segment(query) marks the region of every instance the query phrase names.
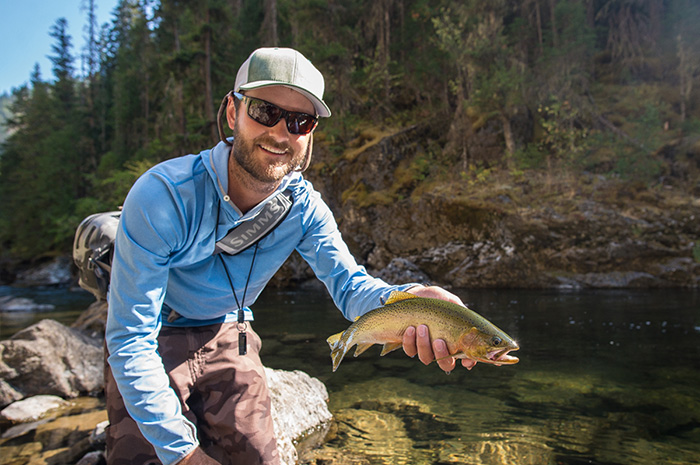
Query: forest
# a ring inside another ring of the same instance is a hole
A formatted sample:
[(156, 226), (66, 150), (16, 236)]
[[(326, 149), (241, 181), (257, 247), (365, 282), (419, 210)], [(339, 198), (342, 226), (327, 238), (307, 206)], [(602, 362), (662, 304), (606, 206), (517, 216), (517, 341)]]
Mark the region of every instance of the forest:
[[(52, 25), (52, 77), (33, 72), (29, 84), (4, 97), (0, 163), (0, 261), (18, 262), (64, 254), (70, 249), (76, 225), (89, 214), (118, 208), (135, 179), (152, 165), (166, 159), (209, 148), (218, 141), (214, 114), (222, 97), (231, 89), (239, 65), (258, 46), (291, 46), (305, 54), (326, 76), (326, 99), (334, 114), (319, 124), (316, 150), (322, 152), (329, 170), (365, 131), (383, 127), (402, 128), (431, 121), (442, 127), (412, 175), (421, 182), (480, 181), (490, 177), (569, 176), (584, 172), (648, 186), (672, 185), (700, 194), (700, 32), (700, 2), (693, 0), (153, 0), (120, 0), (108, 24), (96, 24), (94, 0), (86, 0), (85, 21), (86, 49), (75, 51), (65, 18)], [(469, 141), (484, 130), (496, 135), (498, 151), (478, 151)]]

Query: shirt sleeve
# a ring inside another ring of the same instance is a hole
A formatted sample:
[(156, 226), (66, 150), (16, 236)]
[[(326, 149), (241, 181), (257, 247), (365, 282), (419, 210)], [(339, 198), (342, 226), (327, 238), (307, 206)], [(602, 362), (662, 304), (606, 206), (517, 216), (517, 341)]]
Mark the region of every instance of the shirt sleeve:
[(330, 209), (317, 192), (312, 191), (304, 208), (304, 234), (301, 242), (297, 247), (297, 251), (309, 264), (318, 278), (324, 283), (336, 305), (347, 319), (351, 321), (373, 309), (382, 305), (392, 291), (398, 290), (403, 291), (419, 284), (411, 283), (400, 285), (390, 285), (380, 279), (370, 276), (365, 268), (357, 263), (343, 239)]
[(169, 256), (183, 230), (183, 215), (176, 195), (162, 178), (152, 174), (148, 174), (138, 180), (130, 192), (124, 206), (116, 238), (115, 253), (112, 265), (106, 337), (110, 366), (128, 412), (138, 425), (145, 438), (153, 445), (160, 460), (166, 465), (178, 462), (198, 445), (194, 425), (183, 416), (179, 400), (172, 388), (157, 349), (157, 337), (161, 327), (161, 310), (168, 278)]

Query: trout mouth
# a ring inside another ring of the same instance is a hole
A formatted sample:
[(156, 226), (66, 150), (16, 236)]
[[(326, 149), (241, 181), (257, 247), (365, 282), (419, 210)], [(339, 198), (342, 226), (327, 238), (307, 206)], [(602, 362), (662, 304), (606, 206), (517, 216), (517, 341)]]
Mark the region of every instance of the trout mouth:
[(486, 354), (486, 358), (489, 363), (492, 363), (498, 366), (505, 364), (514, 364), (519, 362), (519, 359), (516, 357), (508, 355), (509, 351), (518, 350), (518, 348), (507, 348), (505, 349), (500, 349), (489, 352)]

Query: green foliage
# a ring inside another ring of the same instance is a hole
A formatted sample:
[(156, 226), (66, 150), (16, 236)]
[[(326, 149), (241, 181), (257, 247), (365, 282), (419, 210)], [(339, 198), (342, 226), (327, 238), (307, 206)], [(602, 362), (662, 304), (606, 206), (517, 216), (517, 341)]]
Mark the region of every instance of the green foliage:
[(516, 165), (516, 167), (522, 170), (538, 170), (546, 167), (547, 152), (542, 149), (540, 144), (532, 143), (528, 143), (525, 147), (520, 149), (514, 154), (514, 158)]
[(629, 179), (636, 179), (647, 181), (654, 179), (661, 173), (662, 163), (652, 152), (660, 143), (663, 124), (658, 106), (648, 104), (643, 114), (635, 120), (636, 126), (635, 135), (640, 145), (632, 145), (628, 143), (618, 143), (615, 148), (617, 154), (614, 172), (624, 178)]
[(587, 151), (589, 130), (582, 122), (582, 116), (580, 110), (572, 106), (568, 100), (561, 101), (554, 95), (547, 103), (539, 106), (538, 111), (540, 118), (540, 124), (543, 130), (543, 135), (540, 140), (540, 150), (558, 155), (565, 161), (571, 162), (579, 159), (581, 155)]

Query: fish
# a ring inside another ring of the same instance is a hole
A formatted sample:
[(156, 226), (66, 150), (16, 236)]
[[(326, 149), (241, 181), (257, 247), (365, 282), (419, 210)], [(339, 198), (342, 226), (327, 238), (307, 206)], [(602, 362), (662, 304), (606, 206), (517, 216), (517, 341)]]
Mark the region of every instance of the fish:
[(381, 357), (403, 346), (403, 333), (411, 326), (427, 325), (432, 339), (443, 339), (446, 343), (450, 357), (461, 359), (465, 358), (498, 366), (515, 364), (520, 360), (516, 357), (512, 356), (508, 352), (519, 350), (519, 345), (510, 336), (482, 316), (466, 307), (440, 299), (420, 297), (405, 292), (393, 291), (383, 306), (374, 309), (357, 318), (346, 330), (331, 336), (327, 339), (331, 352), (333, 372), (337, 370), (346, 353), (356, 344), (355, 358), (375, 344), (383, 344)]

